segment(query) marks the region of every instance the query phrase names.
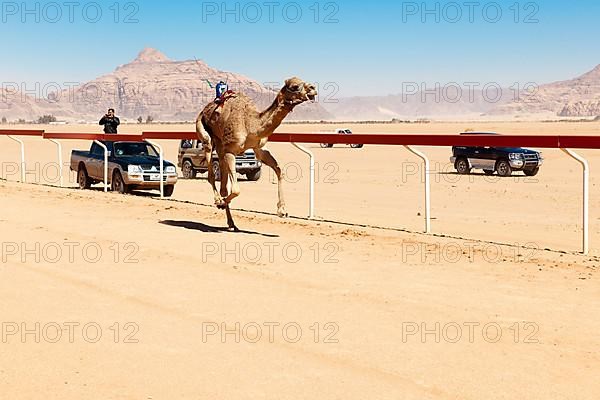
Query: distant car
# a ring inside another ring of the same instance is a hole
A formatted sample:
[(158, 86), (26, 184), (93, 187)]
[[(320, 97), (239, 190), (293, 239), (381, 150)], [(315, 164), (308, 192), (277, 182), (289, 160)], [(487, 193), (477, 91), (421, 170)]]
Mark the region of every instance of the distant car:
[[(148, 142), (143, 141), (139, 142), (101, 142), (108, 148), (108, 180), (112, 190), (123, 194), (135, 189), (154, 190), (160, 190), (160, 163), (159, 152)], [(93, 184), (103, 182), (104, 178), (104, 149), (98, 144), (94, 142), (89, 151), (73, 150), (71, 156), (70, 169), (77, 172), (77, 178), (80, 189), (88, 189)], [(175, 165), (165, 160), (163, 164), (164, 195), (170, 197), (173, 193), (177, 178), (177, 173)]]
[[(334, 133), (340, 135), (350, 135), (354, 133), (349, 129), (336, 129)], [(334, 144), (326, 143), (321, 143), (321, 147), (324, 148), (331, 148), (335, 145)], [(353, 148), (363, 148), (364, 144), (351, 144), (350, 147)]]
[[(180, 144), (178, 160), (178, 164), (182, 171), (183, 179), (195, 179), (198, 173), (206, 173), (209, 167), (207, 164), (203, 149), (202, 143), (197, 140), (182, 140)], [(254, 150), (248, 150), (242, 155), (236, 157), (236, 171), (241, 174), (246, 176), (249, 181), (258, 181), (261, 176), (262, 162), (257, 159)], [(220, 171), (218, 155), (215, 151), (212, 156), (212, 167), (215, 174), (216, 180), (220, 180)]]
[[(471, 173), (472, 169), (482, 169), (486, 175), (492, 175), (497, 172), (499, 176), (506, 177), (511, 176), (514, 171), (521, 171), (528, 176), (533, 176), (537, 175), (543, 163), (542, 153), (533, 150), (521, 148), (487, 147), (470, 147), (456, 146), (452, 148), (453, 155), (450, 159), (459, 174), (467, 174)], [(497, 135), (497, 133), (491, 132), (467, 132), (460, 135)]]

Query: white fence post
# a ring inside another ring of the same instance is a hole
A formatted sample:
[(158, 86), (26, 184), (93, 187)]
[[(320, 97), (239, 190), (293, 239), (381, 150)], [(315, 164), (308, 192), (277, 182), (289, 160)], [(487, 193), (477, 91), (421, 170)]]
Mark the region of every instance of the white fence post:
[(63, 180), (63, 170), (62, 172), (63, 166), (62, 147), (61, 143), (57, 140), (51, 139), (46, 139), (55, 144), (56, 144), (57, 148), (58, 156), (59, 175), (60, 179), (60, 187), (64, 187)]
[(310, 178), (309, 187), (309, 214), (308, 218), (313, 220), (315, 216), (314, 212), (315, 205), (315, 159), (314, 155), (311, 151), (304, 147), (292, 142), (291, 144), (298, 149), (309, 156), (309, 180)]
[(590, 194), (589, 185), (590, 178), (589, 169), (589, 164), (587, 160), (578, 154), (568, 149), (561, 148), (561, 150), (572, 158), (579, 162), (583, 168), (583, 237), (582, 242), (583, 252), (584, 256), (589, 254), (589, 192)]
[(26, 169), (25, 152), (25, 148), (24, 143), (21, 139), (8, 135), (7, 137), (12, 140), (20, 144), (21, 158), (21, 181), (22, 183), (26, 183)]
[(108, 150), (107, 146), (103, 143), (97, 140), (94, 140), (94, 143), (98, 144), (100, 146), (104, 149), (104, 192), (108, 192)]
[(430, 173), (430, 162), (425, 154), (415, 149), (410, 146), (403, 146), (408, 150), (423, 160), (424, 164), (424, 186), (425, 184), (424, 192), (425, 200), (424, 198), (425, 218), (425, 233), (431, 233), (431, 196)]
[(162, 200), (164, 197), (164, 156), (163, 147), (157, 143), (151, 141), (147, 139), (145, 139), (148, 143), (158, 148), (159, 150), (159, 160), (160, 164), (159, 168), (160, 178), (160, 196)]

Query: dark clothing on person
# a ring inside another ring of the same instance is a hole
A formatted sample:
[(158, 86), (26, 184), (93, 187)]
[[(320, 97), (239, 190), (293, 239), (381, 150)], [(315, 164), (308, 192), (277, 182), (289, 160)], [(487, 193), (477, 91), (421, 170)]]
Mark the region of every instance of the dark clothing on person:
[(104, 133), (109, 134), (118, 134), (117, 129), (120, 124), (120, 122), (119, 118), (115, 116), (115, 117), (110, 118), (105, 116), (100, 120), (99, 125), (104, 125)]
[(227, 84), (225, 82), (221, 81), (216, 85), (216, 99), (218, 99), (222, 97), (229, 89)]

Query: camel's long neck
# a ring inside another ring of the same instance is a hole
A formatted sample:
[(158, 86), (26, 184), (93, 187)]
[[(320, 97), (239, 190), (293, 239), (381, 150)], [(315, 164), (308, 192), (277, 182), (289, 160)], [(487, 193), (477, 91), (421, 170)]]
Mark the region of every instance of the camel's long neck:
[(266, 110), (259, 114), (258, 134), (260, 138), (264, 138), (270, 136), (281, 124), (287, 115), (292, 111), (291, 107), (285, 105), (284, 101), (278, 96), (270, 107)]

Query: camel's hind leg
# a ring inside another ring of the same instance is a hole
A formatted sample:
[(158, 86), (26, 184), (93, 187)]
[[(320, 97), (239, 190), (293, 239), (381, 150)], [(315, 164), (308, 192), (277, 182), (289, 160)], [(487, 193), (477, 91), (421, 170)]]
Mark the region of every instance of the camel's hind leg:
[(264, 149), (254, 149), (257, 158), (263, 162), (266, 165), (273, 169), (277, 177), (278, 181), (278, 216), (284, 218), (288, 216), (286, 208), (283, 190), (283, 185), (284, 177), (280, 167), (276, 160), (268, 150)]
[(231, 213), (229, 204), (228, 203), (225, 207), (226, 211), (228, 227), (228, 230), (232, 232), (240, 232), (240, 231), (235, 224)]
[(214, 172), (212, 166), (213, 142), (209, 134), (205, 128), (202, 122), (201, 117), (199, 117), (196, 124), (196, 131), (199, 139), (203, 145), (203, 148), (208, 169), (208, 180), (213, 190), (214, 196), (215, 205), (218, 207), (223, 207), (224, 205), (223, 197), (219, 193), (216, 187), (216, 181)]

